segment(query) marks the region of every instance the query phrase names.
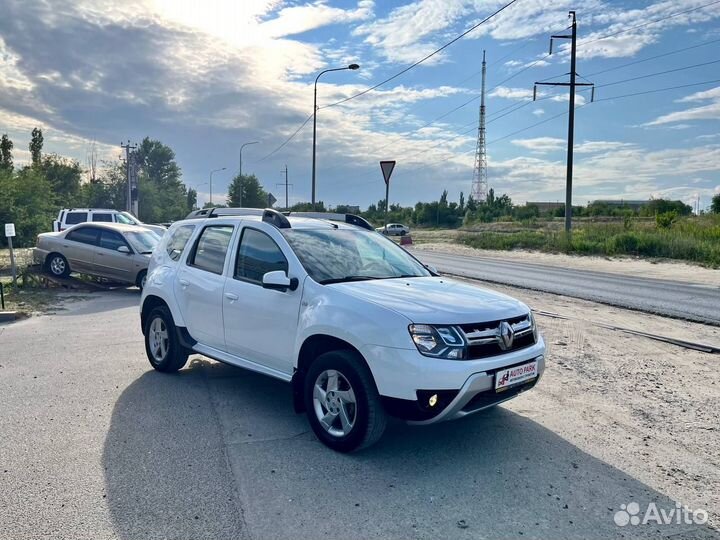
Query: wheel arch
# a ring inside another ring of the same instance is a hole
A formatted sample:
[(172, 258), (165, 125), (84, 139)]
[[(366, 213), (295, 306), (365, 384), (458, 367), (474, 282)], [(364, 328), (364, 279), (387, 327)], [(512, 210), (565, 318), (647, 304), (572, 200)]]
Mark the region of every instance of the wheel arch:
[(301, 413), (305, 411), (303, 395), (304, 378), (308, 368), (314, 359), (323, 354), (332, 351), (344, 350), (356, 353), (371, 373), (372, 373), (367, 362), (359, 349), (347, 341), (337, 337), (327, 334), (315, 334), (307, 337), (300, 347), (297, 360), (297, 364), (293, 374), (291, 382), (293, 393), (293, 405), (296, 413)]

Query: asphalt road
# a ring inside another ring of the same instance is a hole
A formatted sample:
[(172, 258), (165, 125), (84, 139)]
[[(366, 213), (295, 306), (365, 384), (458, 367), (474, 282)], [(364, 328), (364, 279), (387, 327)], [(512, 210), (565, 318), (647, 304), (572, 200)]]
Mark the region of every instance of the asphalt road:
[(435, 266), (440, 272), (474, 278), (494, 283), (499, 283), (589, 300), (626, 308), (720, 326), (720, 283), (715, 287), (633, 276), (564, 268), (552, 266), (477, 256), (470, 256), (413, 250), (414, 254), (423, 262)]
[(587, 453), (531, 418), (532, 393), (514, 400), (514, 409), (502, 407), (459, 421), (421, 428), (392, 422), (379, 444), (359, 454), (341, 455), (328, 450), (314, 438), (304, 417), (293, 414), (289, 388), (283, 383), (195, 356), (179, 374), (168, 375), (153, 371), (146, 360), (138, 322), (136, 289), (94, 293), (91, 299), (69, 304), (68, 310), (0, 327), (0, 539), (101, 539), (386, 538), (612, 538), (628, 537), (715, 538), (707, 529), (684, 525), (622, 529), (611, 518), (621, 501), (652, 500), (670, 509), (675, 503), (633, 475)]

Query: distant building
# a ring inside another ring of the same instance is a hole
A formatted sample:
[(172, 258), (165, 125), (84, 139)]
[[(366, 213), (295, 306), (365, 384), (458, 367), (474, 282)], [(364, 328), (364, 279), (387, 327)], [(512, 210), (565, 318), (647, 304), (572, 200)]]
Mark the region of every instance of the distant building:
[(538, 207), (540, 213), (548, 213), (560, 208), (564, 208), (564, 203), (556, 201), (557, 202), (532, 202), (528, 201), (525, 206), (534, 206)]
[(610, 207), (627, 207), (636, 210), (644, 206), (647, 206), (652, 201), (648, 200), (631, 200), (615, 199), (613, 200), (595, 200), (590, 204), (597, 205), (606, 205)]

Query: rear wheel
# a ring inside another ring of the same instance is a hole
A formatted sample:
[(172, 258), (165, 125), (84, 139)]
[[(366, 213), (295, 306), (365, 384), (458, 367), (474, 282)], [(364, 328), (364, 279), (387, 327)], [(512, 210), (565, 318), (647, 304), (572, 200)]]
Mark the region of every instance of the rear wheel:
[(58, 253), (53, 253), (48, 256), (46, 262), (46, 266), (48, 271), (53, 275), (57, 277), (67, 277), (70, 273), (70, 268), (68, 263), (65, 257)]
[(350, 452), (370, 446), (379, 440), (386, 426), (386, 417), (372, 376), (360, 355), (351, 351), (331, 351), (320, 356), (312, 363), (306, 375), (304, 393), (306, 410), (311, 427), (320, 441), (332, 449), (341, 452)]
[(400, 235), (401, 236), (405, 236), (407, 233), (407, 231), (403, 230), (401, 230)]
[(151, 311), (146, 320), (145, 327), (145, 346), (147, 356), (152, 366), (157, 370), (163, 372), (174, 372), (180, 370), (186, 363), (188, 356), (188, 351), (181, 346), (178, 340), (175, 326), (170, 312), (166, 306), (158, 306)]

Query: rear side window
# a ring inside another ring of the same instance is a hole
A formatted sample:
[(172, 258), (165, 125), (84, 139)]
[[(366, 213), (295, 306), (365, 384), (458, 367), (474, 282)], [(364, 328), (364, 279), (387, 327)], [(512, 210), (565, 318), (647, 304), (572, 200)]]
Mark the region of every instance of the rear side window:
[(106, 213), (93, 213), (92, 216), (92, 221), (95, 222), (112, 222), (112, 214)]
[(203, 270), (217, 274), (222, 274), (225, 259), (234, 227), (227, 225), (218, 225), (216, 226), (209, 226), (204, 229), (199, 237), (189, 261), (188, 264)]
[(68, 212), (65, 223), (68, 225), (71, 225), (86, 222), (88, 216), (87, 212)]
[(66, 239), (69, 240), (81, 243), (93, 245), (97, 245), (98, 229), (91, 227), (83, 227), (76, 229), (67, 234)]
[(268, 272), (282, 270), (288, 272), (288, 264), (286, 258), (274, 240), (264, 233), (255, 229), (245, 228), (239, 245), (234, 276), (237, 279), (245, 280), (261, 284), (263, 275)]
[(121, 246), (128, 246), (121, 234), (114, 231), (105, 230), (101, 230), (100, 235), (100, 242), (99, 244), (101, 248), (107, 249), (115, 251)]
[(177, 262), (179, 260), (186, 245), (193, 233), (195, 226), (193, 225), (184, 225), (177, 228), (172, 234), (168, 240), (166, 246), (167, 253), (170, 259)]

